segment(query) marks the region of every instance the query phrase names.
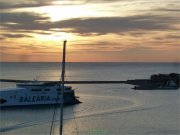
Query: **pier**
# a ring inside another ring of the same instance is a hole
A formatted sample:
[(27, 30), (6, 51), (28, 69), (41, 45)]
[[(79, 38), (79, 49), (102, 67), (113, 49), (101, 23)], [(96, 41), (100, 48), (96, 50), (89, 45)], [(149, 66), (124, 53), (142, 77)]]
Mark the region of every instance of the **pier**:
[[(167, 89), (165, 90), (172, 89), (178, 89), (180, 86), (180, 74), (176, 73), (171, 73), (169, 74), (157, 74), (151, 75), (150, 79), (141, 79), (127, 80), (123, 81), (115, 80), (100, 80), (102, 81), (95, 80), (81, 81), (83, 80), (68, 81), (64, 81), (64, 84), (128, 84), (136, 86), (134, 88), (134, 89), (141, 90), (152, 90)], [(34, 82), (38, 80), (23, 80), (5, 79), (0, 79), (0, 82), (6, 82), (19, 83)], [(40, 82), (50, 84), (59, 83), (63, 83), (60, 81), (37, 81)]]
[[(117, 83), (127, 83), (127, 81), (66, 81), (63, 83), (68, 84), (106, 84), (109, 83), (107, 84), (112, 83), (110, 84)], [(36, 80), (21, 80), (7, 79), (0, 79), (0, 82), (7, 82), (20, 83), (33, 82)], [(61, 81), (38, 81), (38, 82), (53, 83), (61, 83)]]

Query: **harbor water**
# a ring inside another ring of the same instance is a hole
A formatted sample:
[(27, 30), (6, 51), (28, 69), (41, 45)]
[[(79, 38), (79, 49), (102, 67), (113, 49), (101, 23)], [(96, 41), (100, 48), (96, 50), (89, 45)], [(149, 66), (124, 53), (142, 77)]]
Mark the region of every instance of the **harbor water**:
[[(76, 95), (82, 103), (76, 105), (64, 107), (64, 127), (63, 131), (64, 135), (180, 135), (180, 90), (133, 90), (133, 85), (123, 84), (73, 84), (72, 86), (75, 90)], [(67, 63), (66, 70), (66, 80), (89, 81), (95, 81), (112, 80), (124, 81), (130, 79), (147, 79), (153, 74), (157, 74), (161, 73), (165, 74), (174, 73), (180, 73), (180, 63)], [(48, 105), (46, 106), (15, 107), (1, 109), (0, 114), (0, 135), (49, 135), (53, 113), (54, 106)], [(41, 80), (59, 80), (61, 73), (61, 63), (0, 63), (0, 79), (9, 79), (32, 80), (36, 79)], [(55, 126), (53, 131), (55, 135), (59, 135), (59, 127), (60, 109), (58, 109), (56, 117)], [(5, 83), (1, 83), (1, 88), (11, 87), (15, 87), (15, 83)]]

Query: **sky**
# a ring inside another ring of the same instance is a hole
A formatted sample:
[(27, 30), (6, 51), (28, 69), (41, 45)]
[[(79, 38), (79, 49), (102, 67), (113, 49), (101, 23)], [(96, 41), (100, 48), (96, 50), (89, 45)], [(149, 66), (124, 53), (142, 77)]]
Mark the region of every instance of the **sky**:
[(67, 40), (67, 61), (72, 62), (180, 62), (180, 4), (180, 0), (0, 0), (0, 62), (61, 62), (63, 40)]

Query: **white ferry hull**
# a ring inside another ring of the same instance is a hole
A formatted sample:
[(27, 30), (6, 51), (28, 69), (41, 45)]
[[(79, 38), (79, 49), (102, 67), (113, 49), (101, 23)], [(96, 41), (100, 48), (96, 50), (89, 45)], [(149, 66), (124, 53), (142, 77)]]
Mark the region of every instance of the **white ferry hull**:
[[(59, 104), (62, 102), (60, 92), (55, 89), (51, 88), (47, 89), (42, 89), (39, 91), (32, 91), (32, 89), (22, 88), (20, 88), (16, 87), (18, 88), (7, 89), (0, 91), (0, 107), (15, 106), (20, 106), (37, 105), (46, 105), (55, 104)], [(78, 102), (78, 101), (75, 96), (73, 90), (65, 90), (64, 95), (64, 104), (74, 104)]]

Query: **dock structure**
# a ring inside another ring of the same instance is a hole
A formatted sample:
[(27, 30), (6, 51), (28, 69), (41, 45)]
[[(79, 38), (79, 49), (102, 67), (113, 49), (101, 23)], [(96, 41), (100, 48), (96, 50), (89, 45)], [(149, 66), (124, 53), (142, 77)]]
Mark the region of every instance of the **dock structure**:
[(115, 84), (118, 83), (116, 84), (121, 83), (125, 83), (128, 81), (67, 81), (64, 83), (69, 84)]
[[(87, 80), (89, 81), (74, 80), (76, 81), (64, 81), (64, 84), (129, 84), (134, 86), (134, 89), (141, 90), (151, 90), (164, 89), (168, 90), (169, 89), (178, 89), (180, 86), (180, 76), (178, 73), (177, 75), (175, 74), (176, 75), (175, 77), (167, 78), (166, 76), (164, 77), (165, 79), (160, 78), (155, 80), (155, 79), (151, 77), (151, 79), (138, 79), (130, 80), (120, 81), (116, 80), (106, 81), (107, 80), (101, 81), (95, 80), (91, 81)], [(4, 79), (0, 79), (0, 82), (5, 82), (20, 83), (33, 82), (35, 81), (29, 80), (22, 80)], [(63, 83), (60, 81), (37, 81), (40, 82), (50, 84), (56, 84)]]
[[(127, 81), (64, 81), (65, 84), (106, 84), (110, 83), (108, 84), (113, 83), (111, 84), (115, 83), (113, 84), (118, 83), (127, 83)], [(0, 79), (0, 82), (6, 82), (19, 83), (34, 82), (34, 80), (21, 80), (7, 79)], [(38, 81), (38, 82), (53, 83), (59, 83), (60, 82), (61, 84), (61, 81)]]

